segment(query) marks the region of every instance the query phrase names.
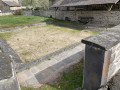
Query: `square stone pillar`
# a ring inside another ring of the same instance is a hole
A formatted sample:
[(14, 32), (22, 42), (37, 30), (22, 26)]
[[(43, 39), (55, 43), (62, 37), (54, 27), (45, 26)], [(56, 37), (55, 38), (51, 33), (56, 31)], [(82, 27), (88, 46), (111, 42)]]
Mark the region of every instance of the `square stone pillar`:
[(100, 89), (103, 84), (104, 86), (106, 82), (107, 84), (107, 78), (109, 69), (111, 54), (111, 48), (117, 45), (120, 41), (120, 35), (113, 32), (101, 32), (101, 33), (91, 36), (82, 40), (82, 43), (86, 44), (85, 50), (85, 54), (84, 69), (83, 86), (84, 89), (89, 90), (96, 90)]

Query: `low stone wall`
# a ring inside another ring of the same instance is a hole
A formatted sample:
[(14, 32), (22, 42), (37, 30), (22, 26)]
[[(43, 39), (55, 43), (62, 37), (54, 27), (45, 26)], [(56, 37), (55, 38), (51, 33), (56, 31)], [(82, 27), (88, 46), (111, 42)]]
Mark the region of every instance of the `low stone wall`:
[(0, 32), (7, 32), (12, 31), (19, 30), (32, 27), (39, 26), (46, 25), (46, 23), (38, 23), (34, 24), (26, 25), (15, 27), (10, 28), (0, 29)]
[(2, 51), (5, 55), (10, 56), (11, 54), (13, 61), (14, 59), (14, 67), (16, 68), (23, 63), (21, 59), (20, 58), (12, 48), (0, 37), (0, 45), (1, 53)]
[[(107, 22), (107, 11), (77, 11), (76, 13), (76, 17), (75, 15), (75, 11), (57, 11), (56, 14), (56, 18), (58, 19), (65, 20), (65, 16), (66, 17), (70, 18), (71, 21), (75, 21), (75, 18), (77, 21), (79, 16), (94, 17), (94, 18), (93, 22), (90, 23), (101, 24), (106, 24)], [(110, 14), (109, 19), (109, 23), (114, 25), (118, 25), (120, 22), (120, 11), (111, 11)], [(51, 17), (55, 18), (55, 11), (51, 10), (47, 11), (35, 11), (34, 10), (33, 15), (43, 16), (47, 17)]]
[(11, 58), (7, 55), (1, 52), (0, 55), (0, 90), (21, 90), (17, 79), (15, 70), (14, 65), (14, 61), (12, 60), (12, 56)]
[(27, 10), (23, 10), (23, 15), (32, 15), (32, 10), (28, 10), (27, 12)]

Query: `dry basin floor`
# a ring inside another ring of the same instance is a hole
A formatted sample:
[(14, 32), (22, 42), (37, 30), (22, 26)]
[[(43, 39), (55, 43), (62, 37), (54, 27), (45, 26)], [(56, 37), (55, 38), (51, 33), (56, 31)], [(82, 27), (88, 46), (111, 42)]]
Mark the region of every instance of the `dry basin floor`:
[(2, 33), (0, 33), (0, 36), (7, 41), (8, 44), (13, 48), (23, 61), (23, 62), (27, 62), (38, 59), (43, 56), (48, 54), (65, 47), (66, 46), (70, 45), (76, 42), (81, 41), (81, 39), (82, 39), (89, 36), (93, 34), (93, 32), (85, 30), (83, 31), (76, 29), (72, 29), (67, 27), (63, 27), (51, 25), (42, 25), (44, 26), (40, 26), (29, 28), (23, 29), (21, 30), (8, 32)]

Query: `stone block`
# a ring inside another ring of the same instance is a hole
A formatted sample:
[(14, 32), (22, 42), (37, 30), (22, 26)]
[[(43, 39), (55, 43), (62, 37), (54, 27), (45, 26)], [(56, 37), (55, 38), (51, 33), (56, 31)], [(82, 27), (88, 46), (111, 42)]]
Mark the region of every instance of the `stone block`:
[(50, 67), (53, 68), (54, 70), (58, 70), (65, 67), (63, 66), (66, 65), (62, 62), (60, 62)]
[(36, 80), (37, 79), (40, 84), (41, 82), (41, 81), (45, 79), (44, 75), (40, 72), (36, 74), (35, 75)]

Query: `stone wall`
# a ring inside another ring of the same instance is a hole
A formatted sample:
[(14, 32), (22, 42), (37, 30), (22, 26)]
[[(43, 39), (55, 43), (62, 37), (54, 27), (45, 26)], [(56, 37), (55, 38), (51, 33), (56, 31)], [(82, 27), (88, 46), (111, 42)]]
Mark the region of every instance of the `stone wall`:
[[(106, 24), (107, 22), (107, 11), (77, 11), (76, 14), (76, 18), (75, 15), (75, 11), (57, 11), (56, 14), (56, 18), (58, 19), (65, 20), (65, 16), (66, 17), (70, 18), (71, 21), (75, 21), (75, 17), (78, 21), (78, 17), (80, 16), (89, 17), (94, 17), (94, 18), (93, 22), (90, 23), (101, 24)], [(111, 11), (110, 14), (109, 20), (110, 24), (114, 25), (118, 25), (120, 22), (120, 11)], [(51, 17), (55, 18), (55, 11), (54, 10), (51, 10), (47, 11), (34, 11), (33, 14), (36, 15), (48, 17), (53, 16)]]
[(23, 10), (23, 15), (32, 15), (32, 10), (28, 10), (27, 12), (27, 10)]

